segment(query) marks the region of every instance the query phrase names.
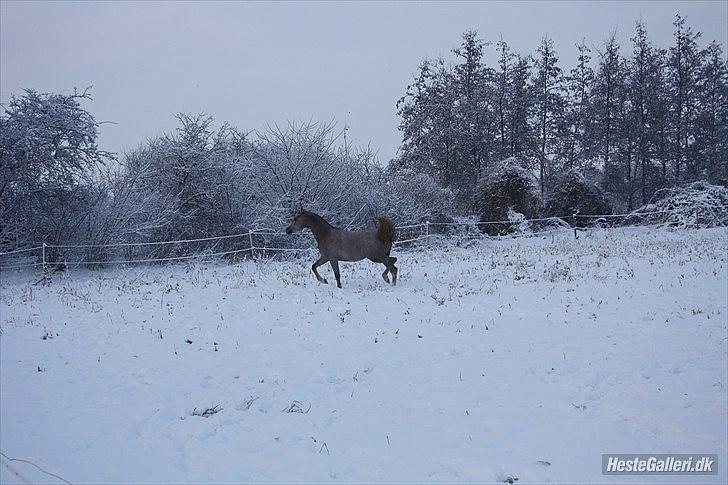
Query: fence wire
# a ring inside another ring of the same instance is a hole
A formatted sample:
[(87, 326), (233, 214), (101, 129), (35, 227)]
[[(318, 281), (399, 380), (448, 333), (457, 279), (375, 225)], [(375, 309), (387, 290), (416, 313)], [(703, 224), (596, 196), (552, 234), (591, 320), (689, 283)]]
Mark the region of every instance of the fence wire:
[[(265, 245), (255, 246), (253, 236), (281, 237), (290, 235), (281, 232), (265, 231), (250, 231), (243, 233), (228, 235), (165, 241), (158, 241), (131, 243), (89, 244), (46, 244), (4, 252), (0, 252), (0, 258), (7, 256), (18, 256), (22, 254), (37, 252), (40, 261), (20, 261), (0, 266), (0, 271), (23, 268), (46, 267), (47, 265), (88, 266), (115, 264), (152, 263), (212, 258), (250, 252), (251, 257), (271, 252), (305, 252), (314, 249), (313, 245), (306, 247), (278, 247)], [(59, 249), (124, 248), (159, 246), (184, 244), (246, 238), (247, 248), (213, 252), (200, 252), (188, 255), (164, 257), (147, 257), (139, 259), (60, 261), (48, 261), (46, 251)], [(517, 224), (549, 221), (558, 222), (563, 227), (534, 232), (535, 236), (549, 234), (573, 229), (576, 235), (577, 228), (568, 224), (568, 220), (574, 221), (578, 218), (591, 218), (596, 219), (625, 217), (639, 217), (663, 213), (670, 213), (675, 211), (653, 211), (624, 214), (608, 214), (596, 215), (574, 214), (567, 216), (515, 220), (459, 222), (432, 222), (426, 221), (421, 223), (397, 226), (398, 231), (407, 231), (420, 228), (424, 234), (395, 241), (394, 246), (428, 240), (434, 236), (442, 236), (430, 231), (430, 226), (476, 227), (499, 224), (519, 225)], [(514, 236), (485, 236), (489, 238)]]

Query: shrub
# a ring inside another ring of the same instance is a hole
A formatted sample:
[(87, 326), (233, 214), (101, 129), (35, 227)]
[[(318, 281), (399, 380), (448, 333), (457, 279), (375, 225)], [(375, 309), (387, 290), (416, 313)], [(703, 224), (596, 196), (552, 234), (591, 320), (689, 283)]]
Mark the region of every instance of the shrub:
[(440, 187), (430, 175), (422, 173), (416, 173), (405, 169), (388, 173), (386, 187), (387, 206), (384, 210), (393, 216), (398, 224), (422, 223), (428, 220), (432, 222), (449, 222), (453, 220), (447, 215), (452, 213), (453, 195), (450, 190)]
[[(538, 217), (540, 207), (540, 196), (537, 185), (532, 174), (525, 168), (523, 163), (513, 157), (500, 162), (497, 168), (482, 179), (478, 187), (477, 195), (481, 222), (489, 222), (522, 219), (518, 214), (527, 219)], [(510, 233), (515, 231), (523, 225), (517, 221), (512, 223), (490, 224), (481, 225), (481, 230), (490, 235), (498, 235)]]
[[(579, 172), (575, 170), (569, 170), (557, 182), (549, 196), (545, 205), (545, 215), (549, 217), (561, 217), (571, 215), (575, 213), (591, 215), (611, 214), (612, 210), (606, 197), (597, 186), (589, 181)], [(592, 220), (580, 218), (576, 220), (576, 225), (582, 227), (589, 224)]]
[(672, 227), (691, 228), (723, 227), (728, 226), (728, 187), (710, 184), (706, 181), (698, 181), (683, 186), (663, 189), (656, 192), (650, 203), (635, 211), (630, 217), (628, 223), (642, 222), (648, 224)]

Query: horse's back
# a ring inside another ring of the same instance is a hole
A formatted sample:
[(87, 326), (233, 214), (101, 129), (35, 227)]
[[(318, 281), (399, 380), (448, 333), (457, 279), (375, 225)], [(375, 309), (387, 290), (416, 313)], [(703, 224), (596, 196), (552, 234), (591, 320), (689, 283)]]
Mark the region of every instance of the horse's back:
[(358, 261), (367, 258), (375, 260), (387, 255), (391, 249), (391, 244), (386, 245), (378, 239), (376, 230), (347, 231), (336, 229), (329, 236), (326, 241), (321, 244), (319, 248), (324, 256), (341, 261)]

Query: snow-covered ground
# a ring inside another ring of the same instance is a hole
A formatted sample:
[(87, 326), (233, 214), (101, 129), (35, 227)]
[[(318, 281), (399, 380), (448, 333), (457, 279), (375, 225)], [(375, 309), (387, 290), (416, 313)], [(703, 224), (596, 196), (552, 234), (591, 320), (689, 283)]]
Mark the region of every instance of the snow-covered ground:
[[(38, 481), (59, 482), (33, 466), (10, 458), (26, 459), (70, 482), (372, 482), (503, 482), (510, 476), (522, 482), (727, 482), (728, 375), (727, 362), (728, 234), (725, 230), (672, 231), (632, 228), (548, 237), (473, 241), (462, 247), (444, 244), (436, 249), (399, 252), (399, 286), (388, 287), (379, 276), (382, 268), (367, 262), (342, 264), (343, 289), (319, 284), (310, 271), (311, 257), (289, 262), (202, 263), (56, 274), (50, 286), (34, 285), (38, 275), (3, 273), (0, 324), (0, 441), (2, 482)], [(602, 476), (602, 453), (652, 453), (718, 453), (718, 476)], [(220, 412), (199, 417), (210, 407)], [(322, 272), (333, 282), (329, 265)]]

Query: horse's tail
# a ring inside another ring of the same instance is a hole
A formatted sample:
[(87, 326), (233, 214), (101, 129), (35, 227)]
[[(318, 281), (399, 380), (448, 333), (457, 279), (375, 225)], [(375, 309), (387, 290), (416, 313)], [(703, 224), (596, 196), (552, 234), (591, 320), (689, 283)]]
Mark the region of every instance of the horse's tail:
[(384, 216), (379, 217), (379, 222), (377, 232), (377, 236), (380, 241), (385, 244), (393, 242), (395, 234), (395, 223), (390, 219)]

